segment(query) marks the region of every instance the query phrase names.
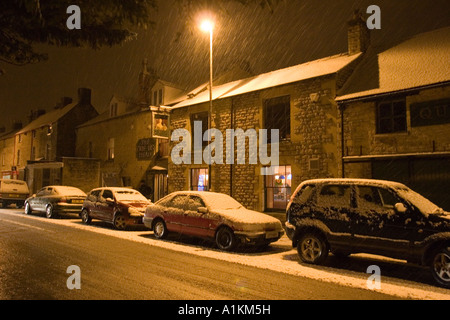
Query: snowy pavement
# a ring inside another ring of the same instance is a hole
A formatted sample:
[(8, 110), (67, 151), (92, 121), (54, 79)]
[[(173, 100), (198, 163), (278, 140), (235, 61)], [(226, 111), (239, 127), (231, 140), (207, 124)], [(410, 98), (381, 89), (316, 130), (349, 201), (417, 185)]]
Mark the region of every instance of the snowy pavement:
[[(247, 250), (239, 250), (235, 252), (223, 252), (218, 250), (211, 244), (183, 238), (171, 237), (167, 240), (159, 240), (154, 237), (152, 231), (139, 227), (126, 231), (115, 230), (108, 224), (94, 220), (91, 225), (85, 225), (78, 219), (61, 219), (51, 220), (36, 216), (25, 216), (21, 210), (2, 210), (2, 213), (14, 215), (20, 214), (26, 219), (38, 219), (44, 222), (56, 224), (90, 231), (147, 244), (153, 246), (187, 253), (210, 258), (217, 259), (294, 275), (352, 287), (370, 290), (366, 282), (372, 274), (359, 271), (354, 271), (349, 268), (339, 268), (327, 266), (311, 266), (299, 263), (296, 249), (292, 248), (290, 240), (285, 235), (278, 241), (274, 243), (265, 251)], [(381, 288), (373, 290), (407, 299), (450, 300), (450, 290), (445, 289), (422, 283), (389, 276), (383, 276), (383, 267), (404, 269), (405, 263), (384, 257), (358, 254), (350, 257), (350, 262), (363, 263), (370, 265), (381, 265)], [(426, 268), (418, 272), (429, 272)]]

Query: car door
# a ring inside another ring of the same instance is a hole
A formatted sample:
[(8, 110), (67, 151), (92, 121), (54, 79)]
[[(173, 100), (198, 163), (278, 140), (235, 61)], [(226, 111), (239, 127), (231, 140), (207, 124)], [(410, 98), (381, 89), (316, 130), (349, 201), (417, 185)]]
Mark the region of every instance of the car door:
[(178, 194), (171, 198), (169, 201), (165, 202), (163, 206), (161, 206), (162, 214), (167, 227), (169, 231), (177, 232), (182, 234), (183, 226), (185, 222), (184, 212), (186, 207), (187, 201), (187, 195), (182, 194)]
[(187, 198), (186, 208), (184, 212), (183, 222), (183, 233), (202, 237), (210, 237), (214, 235), (214, 230), (217, 223), (214, 221), (212, 213), (206, 211), (202, 212), (199, 212), (199, 208), (203, 208), (206, 209), (206, 205), (201, 197), (194, 195), (189, 195)]
[(97, 200), (96, 210), (97, 210), (98, 219), (104, 220), (107, 221), (113, 221), (114, 215), (114, 197), (113, 192), (109, 189), (104, 189), (101, 193)]
[(353, 188), (351, 185), (339, 184), (323, 184), (320, 188), (316, 196), (316, 204), (311, 208), (312, 217), (323, 221), (330, 230), (329, 240), (335, 245), (341, 245), (348, 246), (351, 242), (351, 218), (354, 211)]
[(402, 199), (396, 196), (394, 192), (388, 188), (375, 186), (359, 185), (357, 188), (357, 208), (353, 225), (355, 242), (363, 252), (368, 252), (392, 256), (404, 256), (408, 251), (410, 240), (411, 226), (413, 214), (410, 209), (405, 212), (397, 212), (395, 209), (395, 203), (403, 203)]
[(40, 189), (36, 194), (30, 201), (30, 204), (32, 209), (38, 211), (42, 211), (46, 209), (43, 206), (43, 198), (46, 196), (47, 192), (47, 187), (43, 187), (45, 188)]

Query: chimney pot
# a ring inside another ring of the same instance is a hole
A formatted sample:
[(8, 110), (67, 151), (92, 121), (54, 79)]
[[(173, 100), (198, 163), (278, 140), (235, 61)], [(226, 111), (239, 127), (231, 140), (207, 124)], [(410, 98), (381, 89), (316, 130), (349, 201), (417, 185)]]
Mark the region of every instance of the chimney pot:
[(91, 104), (91, 89), (87, 88), (79, 88), (78, 91), (78, 96), (79, 104)]

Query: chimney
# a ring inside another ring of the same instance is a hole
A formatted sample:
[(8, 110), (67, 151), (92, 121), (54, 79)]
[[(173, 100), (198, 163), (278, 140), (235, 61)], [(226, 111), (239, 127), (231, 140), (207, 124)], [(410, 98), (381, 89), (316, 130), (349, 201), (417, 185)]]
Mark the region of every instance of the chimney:
[(370, 33), (359, 9), (354, 11), (352, 19), (348, 23), (348, 54), (351, 55), (362, 52), (365, 52), (370, 44)]
[(71, 103), (73, 102), (72, 98), (68, 97), (62, 97), (60, 101), (56, 104), (54, 108), (57, 109), (62, 108), (66, 106)]
[(90, 105), (91, 103), (91, 89), (85, 88), (79, 88), (78, 91), (78, 100), (79, 104), (83, 104)]

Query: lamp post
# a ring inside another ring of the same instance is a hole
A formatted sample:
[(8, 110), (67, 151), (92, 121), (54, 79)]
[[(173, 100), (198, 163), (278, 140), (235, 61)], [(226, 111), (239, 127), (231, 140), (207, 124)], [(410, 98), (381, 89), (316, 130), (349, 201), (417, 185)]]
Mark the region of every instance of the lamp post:
[[(204, 20), (201, 25), (201, 29), (205, 32), (209, 32), (210, 38), (210, 66), (209, 89), (209, 121), (208, 128), (211, 129), (212, 127), (212, 93), (213, 71), (213, 32), (214, 24), (209, 20)], [(208, 175), (208, 190), (211, 191), (211, 163), (209, 164)], [(209, 131), (209, 141), (211, 142), (212, 137), (211, 136), (211, 131)]]

